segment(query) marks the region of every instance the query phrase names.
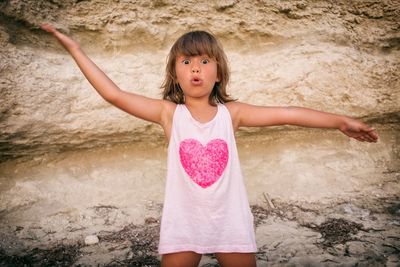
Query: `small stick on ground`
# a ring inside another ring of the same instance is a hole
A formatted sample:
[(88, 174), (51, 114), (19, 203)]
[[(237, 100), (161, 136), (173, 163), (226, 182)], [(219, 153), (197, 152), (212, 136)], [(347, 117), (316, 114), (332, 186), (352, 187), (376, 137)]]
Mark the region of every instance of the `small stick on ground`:
[(273, 205), (272, 201), (269, 196), (267, 192), (266, 194), (264, 191), (263, 195), (265, 199), (267, 204), (268, 204), (270, 210), (274, 210), (275, 208), (274, 203)]

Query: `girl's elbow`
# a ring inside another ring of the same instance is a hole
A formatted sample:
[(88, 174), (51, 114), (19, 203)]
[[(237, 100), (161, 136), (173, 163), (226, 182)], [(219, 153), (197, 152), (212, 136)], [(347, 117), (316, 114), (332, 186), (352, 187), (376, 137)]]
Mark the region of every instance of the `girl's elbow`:
[(101, 95), (103, 98), (104, 99), (108, 102), (115, 105), (116, 104), (120, 101), (120, 99), (124, 97), (123, 94), (122, 90), (118, 89), (114, 89), (112, 90), (108, 90), (102, 94)]
[(114, 93), (108, 93), (103, 95), (102, 94), (102, 98), (105, 100), (109, 103), (115, 105), (118, 103), (119, 99), (119, 98), (118, 94)]

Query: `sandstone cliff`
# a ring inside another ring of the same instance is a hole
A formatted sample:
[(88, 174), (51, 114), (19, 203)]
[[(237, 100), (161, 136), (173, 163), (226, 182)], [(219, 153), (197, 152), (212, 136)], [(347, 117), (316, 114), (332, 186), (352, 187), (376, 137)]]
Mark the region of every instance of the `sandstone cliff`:
[(201, 3), (197, 1), (57, 1), (20, 1), (4, 1), (0, 4), (1, 80), (1, 110), (0, 127), (2, 134), (0, 149), (3, 160), (29, 154), (42, 153), (55, 150), (86, 148), (107, 144), (145, 140), (151, 142), (162, 139), (160, 129), (156, 126), (137, 120), (113, 108), (99, 97), (81, 75), (74, 63), (56, 42), (37, 27), (44, 22), (53, 23), (76, 38), (95, 61), (124, 89), (153, 97), (159, 97), (167, 52), (174, 40), (186, 31), (193, 29), (203, 29), (211, 31), (221, 39), (230, 60), (232, 76), (229, 92), (239, 100), (262, 105), (296, 105), (345, 114), (365, 119), (374, 123), (399, 122), (400, 84), (399, 80), (400, 12), (399, 1), (214, 1)]

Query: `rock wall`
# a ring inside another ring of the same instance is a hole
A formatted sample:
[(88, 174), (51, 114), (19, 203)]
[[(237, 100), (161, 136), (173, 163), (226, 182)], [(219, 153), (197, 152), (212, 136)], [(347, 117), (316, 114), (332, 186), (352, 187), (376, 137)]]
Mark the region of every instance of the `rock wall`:
[[(2, 160), (23, 156), (73, 149), (88, 148), (124, 142), (142, 141), (163, 143), (162, 132), (158, 127), (131, 117), (112, 107), (99, 97), (82, 76), (72, 60), (55, 40), (37, 28), (42, 22), (50, 22), (72, 35), (116, 83), (126, 90), (159, 98), (167, 52), (174, 40), (189, 29), (208, 29), (221, 39), (230, 60), (232, 75), (229, 92), (241, 101), (263, 105), (298, 105), (355, 116), (374, 123), (399, 122), (400, 83), (398, 76), (400, 72), (399, 54), (400, 40), (400, 1), (206, 1), (116, 1), (49, 1), (9, 0), (0, 3), (1, 80), (0, 129), (2, 137), (0, 148)], [(244, 132), (260, 132), (256, 128)]]

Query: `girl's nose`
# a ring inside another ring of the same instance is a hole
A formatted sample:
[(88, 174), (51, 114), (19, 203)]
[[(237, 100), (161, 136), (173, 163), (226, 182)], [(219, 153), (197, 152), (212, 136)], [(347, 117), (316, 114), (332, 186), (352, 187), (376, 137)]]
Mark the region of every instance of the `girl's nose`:
[(200, 72), (200, 68), (197, 66), (193, 66), (192, 69), (192, 73), (199, 73)]

